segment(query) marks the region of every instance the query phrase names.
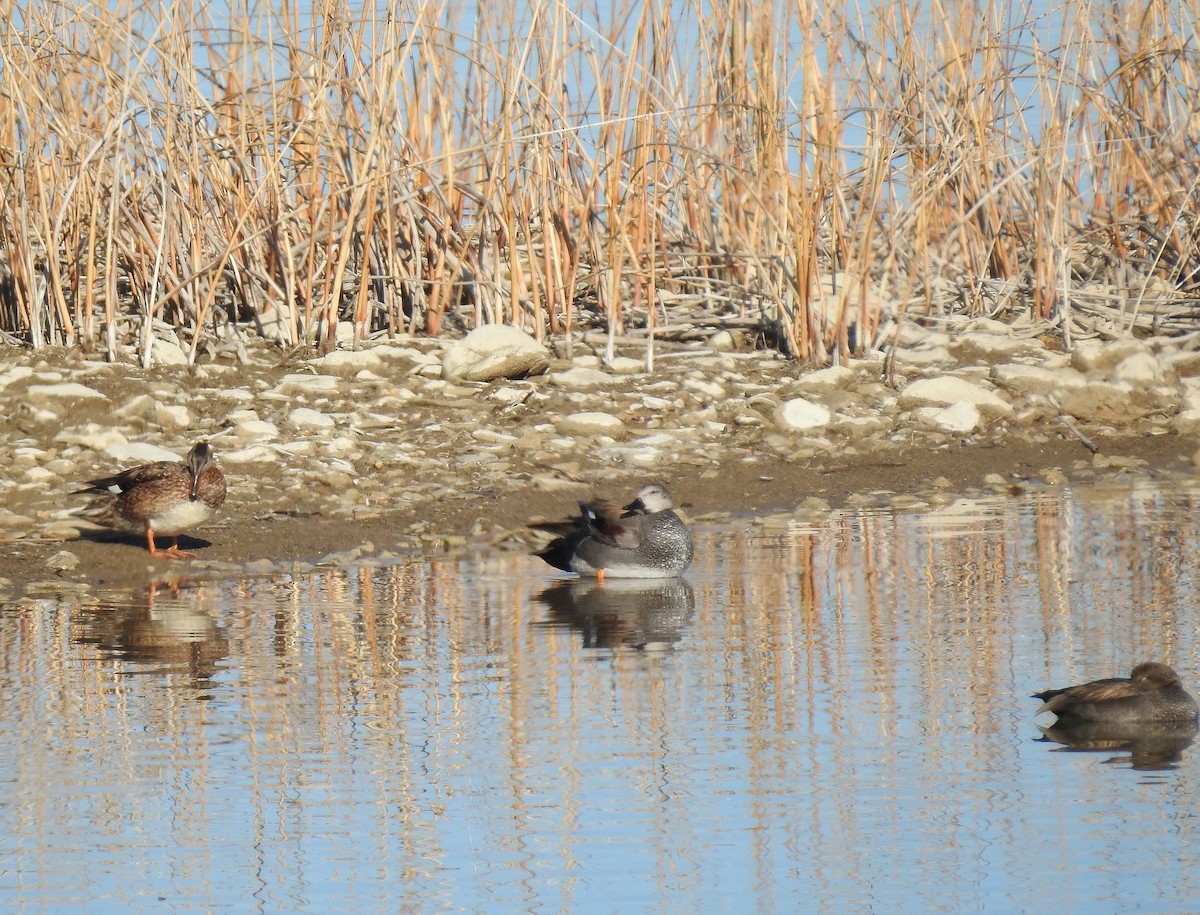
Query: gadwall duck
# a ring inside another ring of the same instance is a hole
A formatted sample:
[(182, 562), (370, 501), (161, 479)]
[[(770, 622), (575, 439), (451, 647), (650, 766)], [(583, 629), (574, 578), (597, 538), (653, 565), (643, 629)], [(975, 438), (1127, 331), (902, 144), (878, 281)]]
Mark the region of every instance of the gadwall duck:
[(561, 535), (537, 554), (553, 567), (603, 580), (605, 576), (617, 578), (668, 578), (680, 576), (690, 565), (693, 554), (692, 538), (685, 524), (673, 510), (674, 504), (666, 488), (658, 484), (647, 484), (638, 489), (635, 500), (622, 507), (603, 499), (580, 503), (580, 515), (568, 522), (535, 526)]
[(1164, 663), (1144, 662), (1134, 666), (1130, 678), (1109, 678), (1061, 689), (1054, 689), (1032, 694), (1043, 702), (1036, 713), (1053, 712), (1063, 721), (1130, 722), (1135, 721), (1195, 721), (1200, 710), (1196, 701), (1184, 688), (1176, 672)]
[[(150, 555), (157, 558), (188, 558), (195, 554), (178, 549), (178, 535), (208, 519), (226, 498), (226, 480), (216, 464), (212, 447), (204, 441), (191, 447), (183, 463), (159, 461), (130, 468), (112, 476), (91, 480), (86, 488), (78, 491), (98, 496), (80, 512), (87, 519), (106, 527), (138, 533), (145, 531)], [(155, 539), (156, 533), (171, 537), (173, 542), (167, 550), (158, 550)]]

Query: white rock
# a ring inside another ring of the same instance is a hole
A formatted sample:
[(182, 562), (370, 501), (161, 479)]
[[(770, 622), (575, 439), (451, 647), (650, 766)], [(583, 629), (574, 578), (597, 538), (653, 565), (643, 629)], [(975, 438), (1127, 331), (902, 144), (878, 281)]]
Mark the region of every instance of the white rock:
[(944, 347), (935, 347), (919, 349), (897, 347), (892, 350), (896, 364), (902, 366), (925, 367), (937, 364), (949, 363), (953, 361), (948, 349)]
[(608, 364), (609, 371), (621, 375), (629, 375), (640, 374), (645, 371), (645, 363), (643, 360), (630, 357), (617, 356), (610, 360)]
[(29, 386), (26, 395), (29, 400), (66, 399), (107, 399), (104, 394), (82, 384), (74, 382), (65, 382), (54, 384), (37, 384)]
[(663, 398), (657, 397), (650, 395), (643, 395), (641, 398), (642, 405), (647, 409), (658, 412), (666, 409), (672, 406), (673, 401)]
[(1174, 432), (1181, 434), (1194, 434), (1200, 430), (1200, 409), (1189, 409), (1181, 412), (1174, 417), (1171, 421), (1171, 427)]
[(487, 324), (474, 329), (462, 340), (449, 347), (442, 358), (442, 376), (448, 380), (480, 382), (501, 378), (521, 378), (544, 373), (550, 364), (550, 355), (548, 350), (520, 328), (504, 324)]
[(44, 466), (59, 477), (68, 478), (78, 474), (78, 465), (73, 461), (63, 458), (59, 458), (48, 461)]
[(548, 380), (555, 385), (576, 389), (587, 389), (615, 384), (618, 378), (596, 369), (578, 366), (559, 372), (555, 372), (548, 376)]
[(152, 413), (158, 402), (153, 396), (144, 393), (135, 395), (127, 399), (113, 410), (114, 414), (121, 417), (145, 417)]
[(1045, 349), (1041, 341), (1033, 338), (1017, 338), (985, 332), (965, 333), (954, 338), (949, 346), (950, 351), (959, 361), (970, 362), (1000, 363), (1020, 356), (1033, 354)]
[(278, 438), (278, 429), (274, 424), (267, 421), (255, 419), (238, 422), (231, 431), (237, 438), (250, 441), (269, 441)]
[(642, 437), (632, 444), (635, 446), (641, 446), (649, 448), (669, 448), (673, 449), (678, 443), (678, 438), (683, 430), (669, 432), (656, 432)]
[(266, 463), (277, 462), (279, 458), (275, 450), (265, 445), (254, 445), (249, 447), (222, 454), (220, 460), (231, 464), (254, 463)]
[(359, 448), (359, 444), (354, 438), (347, 436), (339, 436), (329, 440), (325, 444), (324, 449), (327, 454), (338, 456), (344, 456), (353, 452)]
[(831, 423), (830, 429), (839, 434), (855, 439), (863, 439), (873, 434), (886, 430), (891, 427), (891, 423), (886, 417), (873, 415), (857, 417), (839, 416)]
[(1071, 352), (1072, 366), (1083, 372), (1102, 372), (1106, 373), (1134, 354), (1146, 351), (1146, 346), (1138, 341), (1122, 340), (1107, 342), (1091, 340), (1077, 342)]
[(656, 449), (634, 449), (627, 453), (627, 460), (631, 463), (641, 466), (648, 467), (657, 467), (662, 463), (663, 459), (661, 452)]
[(989, 374), (995, 383), (1012, 392), (1021, 394), (1050, 395), (1082, 387), (1088, 383), (1088, 379), (1080, 372), (1072, 368), (1052, 369), (1040, 366), (1015, 363), (994, 366)]
[(315, 454), (316, 450), (316, 444), (312, 439), (308, 438), (289, 442), (279, 443), (271, 446), (277, 454), (295, 456), (307, 456)]
[(1090, 422), (1098, 422), (1116, 425), (1124, 425), (1146, 416), (1155, 411), (1155, 406), (1149, 402), (1148, 392), (1136, 392), (1128, 382), (1111, 382), (1093, 381), (1086, 386), (1071, 393), (1062, 403), (1062, 410), (1075, 418)]
[(275, 393), (283, 395), (321, 393), (333, 392), (337, 390), (340, 381), (335, 376), (298, 373), (292, 373), (284, 376), (273, 390)]
[(517, 436), (494, 429), (486, 428), (475, 429), (471, 433), (471, 437), (478, 441), (493, 444), (509, 444), (518, 440)]
[(910, 322), (905, 322), (900, 327), (897, 340), (898, 345), (904, 347), (915, 347), (919, 346), (927, 348), (933, 347), (943, 348), (948, 345), (951, 339), (950, 335), (941, 331), (934, 331), (923, 328)]
[(900, 392), (899, 402), (902, 409), (911, 409), (926, 406), (948, 406), (962, 401), (975, 405), (983, 415), (991, 419), (1006, 416), (1012, 412), (1012, 406), (992, 391), (975, 384), (953, 376), (941, 376), (913, 381)]
[(557, 425), (558, 431), (563, 434), (588, 435), (617, 435), (625, 431), (625, 425), (618, 417), (598, 411), (573, 413), (560, 420)]
[(379, 349), (381, 355), (390, 358), (395, 358), (399, 356), (404, 356), (417, 365), (436, 365), (440, 370), (442, 356), (436, 353), (419, 350), (411, 347), (394, 348), (390, 347), (383, 347)]
[(98, 451), (105, 451), (114, 446), (127, 443), (126, 437), (120, 432), (108, 426), (95, 423), (88, 423), (80, 426), (69, 427), (64, 429), (55, 436), (55, 441), (67, 444), (72, 444)]
[[(656, 445), (648, 445), (644, 442), (609, 446), (597, 450), (596, 454), (604, 460), (620, 464), (628, 463), (649, 467), (661, 465), (673, 453), (673, 449), (665, 449)], [(579, 446), (572, 438), (566, 450), (571, 450)]]
[(24, 415), (25, 419), (44, 425), (52, 424), (56, 426), (60, 424), (60, 418), (56, 412), (46, 409), (30, 405)]
[(688, 378), (683, 381), (683, 387), (699, 394), (705, 399), (716, 401), (724, 400), (726, 393), (722, 386), (714, 382), (693, 378)]
[(1113, 370), (1111, 380), (1128, 382), (1136, 386), (1146, 386), (1161, 382), (1164, 377), (1163, 367), (1155, 356), (1148, 351), (1142, 350), (1126, 357)]
[(797, 382), (797, 386), (803, 391), (813, 393), (823, 393), (846, 388), (856, 377), (854, 370), (845, 366), (832, 366), (802, 375)]
[(194, 372), (197, 378), (208, 381), (219, 381), (236, 374), (238, 370), (236, 366), (213, 363), (206, 363), (195, 367)]
[(42, 449), (29, 446), (21, 446), (13, 449), (10, 462), (11, 466), (18, 467), (39, 465), (47, 459), (48, 453)]
[(783, 403), (776, 412), (777, 420), (783, 428), (794, 431), (807, 431), (823, 428), (828, 425), (831, 419), (831, 411), (822, 405), (813, 403), (803, 398), (793, 398)]
[(182, 462), (180, 455), (159, 446), (143, 442), (120, 442), (103, 449), (116, 463), (125, 466), (132, 466), (159, 461)]
[(12, 366), (0, 371), (0, 389), (14, 382), (30, 377), (33, 373), (33, 368), (26, 366)]
[(715, 333), (709, 338), (708, 343), (711, 348), (718, 352), (730, 352), (736, 350), (737, 346), (737, 342), (732, 333), (726, 330), (722, 330)]
[(62, 550), (55, 553), (45, 561), (45, 566), (53, 571), (65, 572), (74, 570), (78, 565), (80, 560), (76, 554), (66, 550)]
[(524, 402), (531, 396), (531, 388), (526, 387), (503, 386), (492, 390), (487, 394), (487, 399), (508, 405)]
[(352, 350), (330, 352), (324, 356), (307, 360), (307, 364), (314, 367), (319, 371), (341, 371), (356, 370), (379, 367), (383, 361), (382, 357), (373, 349), (361, 349), (356, 351)]
[(208, 398), (235, 401), (253, 401), (255, 398), (253, 394), (247, 390), (236, 388), (229, 389), (218, 389), (214, 391), (205, 391), (204, 396)]
[(182, 430), (188, 428), (191, 424), (191, 414), (185, 405), (157, 403), (153, 410), (153, 421), (165, 429), (176, 430)]
[(180, 366), (188, 364), (188, 356), (177, 342), (165, 340), (155, 340), (151, 349), (151, 358), (154, 365), (163, 366)]
[(1008, 338), (1011, 332), (1010, 326), (1002, 321), (981, 317), (970, 319), (962, 329), (964, 332)]
[(947, 433), (968, 433), (974, 431), (981, 423), (982, 417), (978, 408), (973, 404), (963, 401), (959, 401), (947, 407), (927, 407), (915, 409), (913, 413), (914, 421)]
[(308, 408), (302, 407), (292, 411), (289, 416), (289, 421), (295, 428), (308, 430), (331, 429), (336, 425), (334, 418), (322, 412)]

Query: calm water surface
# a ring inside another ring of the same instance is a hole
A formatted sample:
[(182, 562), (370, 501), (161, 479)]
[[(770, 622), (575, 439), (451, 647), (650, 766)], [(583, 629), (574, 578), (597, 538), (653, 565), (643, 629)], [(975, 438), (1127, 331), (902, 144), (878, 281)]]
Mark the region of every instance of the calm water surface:
[(0, 906), (9, 911), (719, 911), (1166, 912), (1193, 909), (1200, 892), (1200, 767), (1188, 734), (1082, 751), (1040, 738), (1030, 691), (1121, 673), (1143, 658), (1167, 660), (1200, 689), (1197, 595), (1198, 489), (1139, 484), (967, 501), (924, 512), (863, 511), (698, 530), (697, 562), (684, 582), (634, 588), (556, 580), (538, 560), (508, 552), (106, 595), (68, 590), (0, 608)]

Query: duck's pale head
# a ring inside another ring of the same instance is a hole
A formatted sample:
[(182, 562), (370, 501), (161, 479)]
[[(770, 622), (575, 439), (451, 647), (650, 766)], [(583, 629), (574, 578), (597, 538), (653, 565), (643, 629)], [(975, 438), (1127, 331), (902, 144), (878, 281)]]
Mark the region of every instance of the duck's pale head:
[(639, 488), (633, 501), (624, 507), (625, 511), (651, 513), (670, 510), (674, 508), (674, 503), (671, 496), (663, 485), (655, 483), (648, 483)]

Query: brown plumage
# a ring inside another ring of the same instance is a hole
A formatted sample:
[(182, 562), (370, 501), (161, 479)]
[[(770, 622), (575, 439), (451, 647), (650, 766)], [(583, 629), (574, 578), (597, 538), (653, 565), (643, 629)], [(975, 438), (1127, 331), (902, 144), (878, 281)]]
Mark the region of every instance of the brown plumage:
[[(226, 499), (225, 477), (215, 463), (213, 450), (207, 442), (200, 442), (193, 446), (183, 463), (159, 461), (128, 469), (112, 476), (91, 480), (83, 491), (98, 496), (81, 512), (84, 516), (102, 526), (134, 532), (145, 532), (150, 555), (157, 558), (185, 558), (195, 555), (178, 549), (178, 535), (206, 520)], [(172, 538), (172, 545), (165, 551), (156, 548), (155, 532)]]
[(1195, 720), (1200, 709), (1195, 700), (1184, 688), (1176, 672), (1167, 665), (1155, 662), (1143, 662), (1134, 667), (1129, 678), (1108, 678), (1066, 688), (1047, 690), (1032, 695), (1044, 701), (1036, 712), (1054, 712), (1062, 720), (1105, 721), (1180, 721)]

